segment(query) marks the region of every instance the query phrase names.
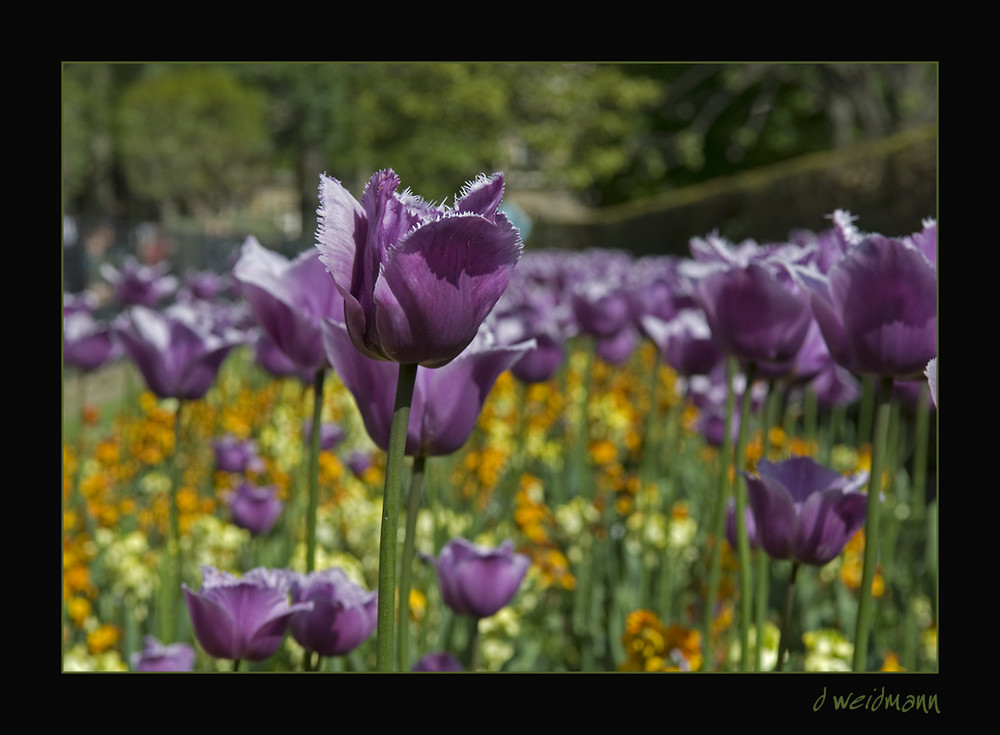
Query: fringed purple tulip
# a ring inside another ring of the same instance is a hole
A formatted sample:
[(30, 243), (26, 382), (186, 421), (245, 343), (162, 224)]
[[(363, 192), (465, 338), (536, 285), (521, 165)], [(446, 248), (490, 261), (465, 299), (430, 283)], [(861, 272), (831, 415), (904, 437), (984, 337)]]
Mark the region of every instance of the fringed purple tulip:
[(310, 603), (313, 608), (294, 614), (290, 622), (290, 631), (295, 640), (307, 650), (326, 657), (346, 655), (366, 641), (375, 630), (378, 592), (368, 591), (353, 581), (340, 569), (334, 567), (304, 575), (299, 573), (292, 576), (290, 591), (293, 603)]
[(142, 650), (131, 655), (131, 667), (134, 672), (188, 672), (193, 670), (195, 663), (196, 655), (193, 647), (185, 643), (178, 643), (165, 645), (153, 636), (145, 636), (144, 641), (144, 646)]
[(203, 583), (200, 591), (195, 592), (182, 585), (195, 635), (205, 652), (215, 658), (237, 661), (261, 661), (273, 655), (281, 645), (291, 617), (297, 612), (311, 610), (313, 606), (311, 602), (289, 603), (289, 589), (290, 581), (287, 570), (277, 570), (260, 567), (250, 570), (240, 578), (210, 566), (202, 566)]
[[(450, 454), (462, 447), (472, 433), (485, 401), (497, 378), (534, 347), (534, 341), (512, 345), (496, 345), (485, 328), (475, 341), (462, 353), (443, 367), (418, 369), (411, 404), (405, 452), (407, 456), (422, 455), (426, 457)], [(354, 397), (369, 436), (382, 449), (387, 451), (393, 412), (394, 392), (399, 365), (393, 363), (370, 359), (351, 347), (350, 337), (344, 325), (329, 320), (324, 326), (324, 339), (328, 353), (335, 370)]]
[(185, 308), (179, 306), (160, 312), (141, 306), (133, 306), (114, 325), (117, 337), (142, 374), (149, 389), (160, 398), (201, 399), (214, 383), (222, 363), (233, 348), (242, 343), (242, 335), (231, 331), (222, 336), (206, 330)]
[(937, 355), (937, 276), (935, 262), (928, 257), (930, 238), (936, 237), (936, 229), (929, 223), (918, 238), (892, 239), (877, 234), (849, 236), (854, 245), (824, 273), (815, 268), (796, 268), (793, 272), (808, 291), (812, 310), (834, 361), (854, 373), (906, 380), (920, 378), (929, 360)]
[(109, 263), (101, 264), (101, 274), (114, 288), (115, 296), (119, 303), (125, 306), (139, 305), (154, 308), (157, 304), (178, 289), (178, 279), (169, 273), (169, 264), (164, 261), (152, 266), (141, 265), (134, 257), (129, 257), (124, 262), (120, 270)]
[(442, 597), (452, 612), (480, 619), (492, 616), (513, 600), (530, 565), (529, 557), (514, 552), (512, 542), (506, 541), (498, 548), (492, 549), (474, 544), (462, 538), (457, 538), (444, 545), (435, 563)]
[(868, 473), (863, 471), (849, 477), (821, 465), (808, 457), (794, 457), (786, 461), (774, 463), (761, 459), (757, 465), (757, 476), (743, 471), (759, 544), (773, 559), (789, 559), (802, 564), (822, 566), (838, 556), (852, 536), (863, 526), (866, 515), (867, 494), (859, 490), (867, 481)]
[(257, 486), (245, 481), (239, 484), (236, 491), (229, 499), (230, 508), (234, 525), (247, 530), (254, 536), (266, 535), (274, 526), (283, 511), (284, 503), (278, 498), (276, 486)]
[(321, 338), (320, 325), (323, 319), (331, 318), (343, 322), (343, 298), (331, 285), (325, 269), (311, 248), (292, 260), (265, 248), (254, 237), (249, 237), (244, 243), (233, 273), (261, 328), (273, 342), (303, 373), (311, 376), (328, 365)]
[(398, 194), (399, 177), (388, 168), (371, 176), (359, 203), (336, 179), (321, 176), (318, 244), (320, 256), (344, 301), (347, 330), (355, 347), (369, 358), (434, 368), (449, 363), (472, 342), (482, 323), (506, 289), (523, 247), (519, 232), (498, 209), (503, 191), (503, 174), (482, 177), (468, 184), (451, 208), (433, 206), (406, 192)]

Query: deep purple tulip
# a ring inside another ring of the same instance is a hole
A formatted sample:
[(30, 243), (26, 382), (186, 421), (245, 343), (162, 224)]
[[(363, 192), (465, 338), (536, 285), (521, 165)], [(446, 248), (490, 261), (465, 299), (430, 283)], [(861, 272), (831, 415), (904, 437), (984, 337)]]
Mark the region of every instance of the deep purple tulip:
[(258, 454), (256, 442), (251, 439), (241, 440), (232, 435), (227, 434), (214, 441), (213, 446), (217, 470), (224, 472), (241, 474), (250, 471), (259, 471), (263, 469), (263, 463)]
[(292, 601), (296, 603), (312, 603), (312, 609), (296, 613), (290, 620), (290, 631), (295, 640), (306, 649), (327, 657), (345, 655), (364, 643), (374, 632), (377, 620), (377, 592), (366, 590), (354, 582), (340, 569), (336, 567), (304, 574), (293, 574), (290, 591)]
[(275, 486), (257, 486), (245, 481), (240, 483), (236, 491), (229, 499), (233, 522), (236, 526), (245, 529), (255, 536), (266, 535), (274, 526), (282, 512), (284, 505), (277, 495), (277, 490)]
[(373, 464), (373, 460), (370, 452), (364, 451), (354, 451), (348, 457), (346, 463), (349, 469), (358, 477), (362, 477)]
[(863, 471), (849, 477), (821, 465), (808, 457), (794, 457), (786, 461), (773, 463), (763, 459), (757, 462), (757, 476), (742, 471), (746, 481), (749, 505), (753, 513), (759, 545), (774, 559), (790, 559), (798, 563), (819, 566), (824, 565), (839, 555), (854, 533), (863, 526), (866, 515), (867, 494), (859, 490), (868, 479), (868, 473)]
[(435, 563), (442, 597), (444, 601), (453, 612), (480, 619), (490, 617), (512, 601), (530, 565), (528, 556), (513, 552), (513, 544), (509, 541), (494, 549), (479, 546), (461, 538), (455, 538), (443, 547)]
[(115, 324), (116, 335), (142, 374), (150, 390), (160, 398), (201, 399), (214, 382), (222, 363), (233, 348), (242, 343), (242, 335), (231, 331), (224, 336), (206, 331), (182, 306), (160, 312), (141, 306), (133, 306)]
[(312, 375), (328, 365), (322, 343), (320, 323), (323, 319), (331, 318), (342, 322), (344, 317), (343, 297), (331, 285), (325, 268), (311, 247), (291, 261), (279, 253), (266, 249), (255, 238), (251, 237), (245, 241), (233, 273), (261, 328), (286, 356), (307, 374)]
[[(418, 369), (412, 398), (405, 453), (409, 456), (422, 455), (426, 457), (450, 454), (462, 447), (472, 433), (485, 401), (497, 378), (534, 346), (534, 341), (513, 345), (496, 345), (485, 329), (462, 353), (443, 367)], [(368, 433), (377, 446), (387, 451), (393, 411), (395, 388), (399, 366), (395, 363), (370, 359), (351, 347), (351, 340), (345, 325), (328, 320), (324, 326), (324, 339), (330, 359), (338, 375), (354, 397)]]
[(142, 651), (136, 652), (131, 655), (131, 669), (138, 672), (188, 672), (194, 669), (196, 655), (193, 647), (185, 643), (179, 643), (164, 645), (155, 637), (147, 635), (144, 639), (144, 647)]
[(451, 654), (447, 652), (435, 652), (423, 656), (411, 669), (412, 672), (460, 672), (464, 670), (460, 662)]
[(63, 317), (63, 358), (65, 363), (73, 366), (84, 372), (90, 372), (100, 367), (116, 356), (119, 348), (111, 329), (106, 323), (96, 321), (88, 311), (75, 311)]
[(347, 330), (356, 348), (370, 358), (435, 368), (447, 364), (473, 341), (482, 323), (506, 289), (523, 248), (519, 232), (498, 209), (503, 191), (503, 174), (479, 178), (465, 187), (452, 208), (431, 206), (409, 193), (397, 194), (399, 177), (389, 169), (373, 174), (359, 203), (337, 180), (322, 175), (320, 189), (320, 219), (317, 249), (344, 301)]
[(177, 290), (178, 279), (168, 273), (169, 264), (164, 261), (152, 266), (141, 265), (133, 256), (125, 260), (120, 270), (109, 263), (104, 263), (101, 267), (101, 274), (114, 288), (116, 299), (124, 306), (140, 305), (153, 308), (162, 300)]
[(742, 360), (757, 363), (786, 363), (795, 358), (804, 341), (813, 318), (805, 299), (794, 293), (789, 285), (781, 281), (773, 270), (756, 263), (744, 266), (716, 270), (699, 281), (696, 287), (696, 293), (717, 344), (726, 352)]
[[(908, 380), (920, 378), (929, 360), (936, 356), (937, 277), (935, 264), (912, 239), (899, 240), (874, 234), (865, 236), (823, 274), (818, 269), (800, 268), (793, 271), (809, 292), (810, 304), (833, 360), (854, 373)], [(926, 249), (930, 234), (919, 240)]]
[(298, 612), (312, 609), (312, 602), (289, 603), (289, 575), (287, 571), (260, 567), (250, 570), (240, 578), (210, 566), (202, 566), (203, 583), (200, 592), (194, 592), (182, 584), (195, 636), (207, 654), (215, 658), (235, 660), (260, 661), (272, 656), (282, 644), (291, 616)]

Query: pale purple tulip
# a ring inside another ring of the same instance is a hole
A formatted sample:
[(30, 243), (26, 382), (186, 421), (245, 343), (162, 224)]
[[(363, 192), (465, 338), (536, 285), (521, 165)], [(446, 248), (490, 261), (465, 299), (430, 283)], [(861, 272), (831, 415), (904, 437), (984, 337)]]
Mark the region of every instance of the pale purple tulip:
[(120, 348), (113, 336), (113, 332), (108, 324), (94, 319), (88, 311), (80, 310), (64, 315), (63, 326), (63, 359), (65, 363), (73, 366), (84, 372), (90, 372), (102, 366), (117, 356)]
[(422, 657), (411, 669), (412, 672), (460, 672), (464, 670), (458, 659), (451, 654), (443, 651), (428, 654)]
[(114, 326), (117, 337), (143, 376), (149, 389), (160, 398), (201, 399), (214, 382), (222, 363), (233, 348), (243, 343), (242, 335), (235, 332), (220, 335), (208, 331), (181, 306), (162, 312), (141, 306), (134, 306), (120, 316)]
[(333, 567), (324, 570), (292, 575), (290, 588), (291, 600), (295, 603), (312, 603), (312, 609), (295, 613), (290, 619), (290, 631), (295, 640), (307, 650), (315, 652), (323, 656), (341, 656), (351, 652), (367, 640), (376, 629), (378, 592), (366, 590), (350, 579), (342, 569)]
[(407, 192), (398, 194), (399, 177), (388, 168), (372, 175), (359, 202), (334, 178), (321, 176), (318, 244), (319, 255), (344, 301), (347, 330), (355, 347), (369, 358), (432, 367), (446, 365), (468, 346), (507, 287), (522, 250), (519, 232), (498, 209), (503, 193), (503, 174), (479, 178), (467, 185), (452, 207), (430, 205)]
[(250, 471), (261, 472), (264, 468), (263, 460), (259, 456), (256, 442), (251, 439), (242, 440), (230, 434), (226, 434), (213, 442), (213, 447), (217, 471), (242, 474)]
[(120, 270), (108, 262), (101, 265), (100, 271), (103, 277), (113, 286), (116, 298), (124, 306), (140, 305), (153, 308), (168, 296), (174, 293), (178, 287), (178, 279), (169, 273), (169, 264), (164, 261), (152, 266), (141, 265), (135, 258), (130, 256), (125, 260)]
[(286, 356), (306, 374), (312, 375), (329, 365), (322, 344), (320, 323), (324, 319), (331, 318), (342, 322), (344, 317), (344, 299), (331, 284), (328, 276), (314, 249), (310, 248), (291, 260), (276, 252), (265, 248), (253, 237), (249, 237), (244, 243), (233, 273), (261, 328)]
[(186, 584), (182, 585), (195, 635), (205, 652), (212, 657), (237, 661), (261, 661), (273, 655), (282, 644), (291, 616), (298, 612), (312, 609), (312, 602), (289, 603), (289, 571), (259, 567), (251, 570), (239, 578), (229, 573), (207, 565), (202, 567), (203, 584), (199, 592), (192, 591)]
[(132, 654), (130, 658), (132, 670), (138, 672), (188, 672), (193, 670), (195, 663), (196, 655), (193, 647), (185, 643), (177, 643), (165, 645), (156, 638), (148, 635), (144, 638), (144, 646), (142, 650)]
[(463, 538), (455, 538), (443, 547), (435, 562), (442, 598), (453, 612), (479, 619), (490, 617), (511, 602), (517, 593), (530, 565), (528, 556), (513, 552), (513, 544), (508, 540), (496, 549), (477, 545)]
[(284, 503), (278, 498), (276, 486), (257, 486), (244, 480), (239, 485), (235, 493), (228, 499), (234, 525), (247, 530), (254, 536), (262, 536), (271, 531), (283, 511)]

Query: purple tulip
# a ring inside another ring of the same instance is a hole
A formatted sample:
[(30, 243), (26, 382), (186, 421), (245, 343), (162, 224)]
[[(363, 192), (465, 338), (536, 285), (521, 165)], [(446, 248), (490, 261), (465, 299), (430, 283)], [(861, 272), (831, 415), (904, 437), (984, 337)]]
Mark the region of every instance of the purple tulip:
[(362, 477), (373, 464), (373, 460), (370, 452), (364, 451), (354, 451), (348, 457), (346, 463), (349, 469), (358, 477)]
[(435, 652), (423, 656), (411, 669), (412, 672), (460, 672), (464, 670), (460, 662), (451, 654), (447, 652)]
[(444, 546), (435, 562), (442, 598), (453, 612), (479, 619), (490, 617), (512, 601), (530, 565), (528, 556), (513, 552), (513, 544), (508, 540), (495, 549), (478, 546), (462, 538), (456, 538)]
[(131, 655), (131, 665), (133, 670), (139, 672), (188, 672), (194, 669), (196, 655), (193, 647), (185, 643), (179, 643), (164, 645), (155, 637), (147, 635), (144, 639), (144, 649), (140, 652), (136, 652)]
[(868, 473), (863, 471), (849, 477), (821, 465), (808, 457), (794, 457), (786, 461), (773, 463), (763, 459), (757, 462), (757, 477), (744, 471), (750, 508), (753, 512), (758, 543), (773, 559), (790, 559), (798, 563), (819, 566), (824, 565), (839, 555), (854, 533), (863, 526), (866, 515), (867, 494), (859, 490), (868, 479)]
[(114, 287), (116, 299), (125, 306), (139, 305), (153, 308), (162, 300), (174, 292), (178, 286), (178, 278), (168, 274), (169, 264), (164, 261), (152, 266), (141, 265), (133, 256), (125, 260), (120, 271), (108, 262), (101, 266), (101, 275)]
[(160, 312), (141, 306), (133, 306), (115, 324), (116, 335), (142, 374), (150, 390), (160, 398), (199, 399), (204, 396), (215, 380), (222, 363), (233, 347), (242, 343), (242, 336), (232, 331), (223, 336), (207, 331), (182, 306)]
[(249, 237), (243, 245), (240, 257), (233, 269), (233, 273), (261, 328), (281, 351), (297, 366), (311, 376), (328, 365), (322, 342), (320, 324), (323, 319), (330, 318), (343, 322), (343, 299), (331, 285), (325, 269), (312, 247), (292, 260), (261, 246), (255, 238)]
[(199, 592), (192, 592), (186, 584), (182, 585), (195, 635), (204, 650), (212, 657), (237, 661), (261, 661), (273, 655), (281, 645), (291, 617), (298, 612), (312, 609), (312, 602), (289, 603), (289, 579), (287, 570), (277, 570), (260, 567), (250, 570), (240, 578), (210, 566), (202, 566), (203, 584)]
[(250, 470), (259, 471), (263, 469), (263, 464), (257, 452), (257, 443), (251, 439), (241, 440), (232, 435), (226, 434), (212, 443), (216, 462), (216, 467), (219, 471), (231, 473), (245, 473)]
[[(730, 499), (727, 504), (726, 529), (726, 537), (730, 547), (734, 549), (738, 548), (738, 538), (736, 524), (736, 503), (735, 499)], [(745, 510), (745, 523), (750, 549), (756, 549), (760, 547), (759, 541), (757, 537), (757, 532), (755, 520), (751, 508), (747, 507)]]
[(437, 368), (448, 363), (469, 345), (506, 288), (523, 249), (519, 232), (498, 209), (503, 191), (502, 173), (470, 182), (451, 208), (433, 206), (408, 193), (396, 194), (400, 178), (388, 168), (372, 175), (359, 204), (337, 180), (322, 175), (320, 189), (320, 219), (317, 249), (343, 299), (348, 333), (357, 349), (370, 358)]
[(936, 356), (937, 273), (935, 263), (927, 256), (928, 240), (936, 230), (928, 227), (919, 239), (894, 239), (875, 234), (864, 236), (824, 273), (815, 268), (797, 268), (793, 271), (809, 293), (811, 307), (833, 360), (854, 373), (910, 380), (921, 376), (929, 360)]
[(536, 347), (530, 350), (511, 367), (511, 374), (523, 383), (539, 383), (549, 380), (555, 373), (565, 360), (565, 349), (563, 341), (548, 333), (540, 333), (534, 337)]
[[(534, 346), (534, 341), (508, 346), (494, 344), (485, 327), (474, 342), (462, 353), (443, 367), (418, 369), (412, 398), (405, 453), (409, 456), (439, 456), (453, 453), (466, 442), (475, 426), (484, 403), (497, 378)], [(338, 375), (354, 397), (369, 435), (382, 450), (387, 450), (393, 411), (396, 379), (399, 367), (396, 363), (370, 359), (352, 348), (347, 326), (328, 320), (324, 326), (324, 339), (330, 359)]]
[(787, 363), (795, 358), (805, 339), (812, 319), (812, 314), (804, 298), (793, 293), (790, 286), (781, 281), (775, 271), (753, 262), (743, 267), (734, 267), (716, 270), (699, 281), (696, 286), (696, 293), (717, 344), (726, 352), (742, 360), (757, 363)]
[(64, 316), (63, 331), (63, 358), (66, 363), (75, 367), (84, 372), (90, 372), (100, 367), (116, 356), (119, 348), (109, 325), (96, 321), (88, 311), (75, 311)]
[[(321, 424), (320, 433), (320, 449), (323, 451), (331, 451), (337, 447), (344, 438), (345, 434), (343, 427), (339, 423), (333, 422), (326, 422)], [(312, 421), (306, 420), (303, 424), (303, 435), (304, 441), (307, 445), (311, 442), (312, 432)]]
[(374, 632), (377, 620), (377, 592), (368, 591), (348, 578), (340, 568), (329, 568), (321, 571), (293, 575), (290, 589), (292, 601), (296, 603), (310, 603), (313, 608), (294, 614), (290, 622), (290, 631), (296, 641), (306, 649), (327, 657), (345, 655), (364, 643)]
[(274, 342), (264, 331), (259, 330), (253, 339), (255, 363), (275, 377), (280, 378), (293, 377), (307, 384), (311, 383), (315, 376), (315, 372), (304, 369), (292, 361)]
[(236, 491), (229, 499), (233, 522), (236, 526), (245, 529), (255, 536), (265, 535), (273, 528), (285, 505), (277, 496), (277, 490), (275, 486), (257, 486), (245, 481), (240, 483)]
[(723, 361), (724, 355), (714, 341), (703, 310), (694, 308), (681, 309), (670, 321), (664, 321), (652, 315), (648, 315), (642, 318), (642, 324), (645, 332), (658, 347), (665, 361), (682, 376), (707, 375)]

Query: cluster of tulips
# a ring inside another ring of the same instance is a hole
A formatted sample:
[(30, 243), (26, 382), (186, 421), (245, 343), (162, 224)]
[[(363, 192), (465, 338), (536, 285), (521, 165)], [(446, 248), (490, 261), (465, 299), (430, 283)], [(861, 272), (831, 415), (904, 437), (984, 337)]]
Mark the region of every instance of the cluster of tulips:
[[(645, 340), (655, 345), (658, 357), (678, 375), (684, 397), (699, 408), (700, 429), (731, 471), (720, 472), (715, 530), (728, 537), (739, 558), (742, 651), (750, 651), (753, 592), (751, 551), (792, 563), (791, 590), (799, 565), (821, 567), (839, 555), (858, 530), (877, 540), (881, 478), (892, 397), (909, 392), (930, 411), (937, 409), (936, 224), (927, 220), (917, 232), (898, 238), (861, 231), (848, 212), (834, 211), (829, 229), (793, 233), (787, 242), (732, 244), (716, 234), (691, 240), (691, 257), (634, 257), (620, 250), (530, 252), (502, 209), (503, 175), (482, 176), (466, 185), (450, 206), (431, 204), (399, 189), (398, 175), (387, 169), (373, 174), (359, 200), (332, 177), (320, 177), (317, 244), (291, 260), (247, 238), (230, 273), (221, 278), (206, 273), (181, 285), (164, 271), (132, 264), (105, 272), (125, 310), (110, 322), (96, 321), (84, 298), (68, 298), (64, 311), (64, 362), (88, 373), (123, 353), (134, 362), (153, 395), (176, 400), (178, 413), (205, 396), (231, 350), (250, 345), (258, 364), (274, 376), (295, 378), (314, 390), (313, 418), (303, 436), (309, 460), (300, 532), (305, 539), (304, 569), (257, 567), (241, 575), (205, 566), (198, 591), (187, 584), (175, 501), (166, 546), (171, 563), (164, 587), (173, 591), (162, 607), (164, 637), (176, 633), (178, 611), (186, 609), (196, 640), (209, 657), (256, 662), (271, 657), (289, 632), (308, 653), (306, 669), (317, 669), (321, 657), (342, 656), (374, 635), (378, 671), (475, 669), (475, 655), (461, 663), (444, 651), (410, 664), (406, 639), (414, 529), (427, 459), (456, 452), (467, 443), (495, 381), (507, 371), (525, 385), (551, 381), (564, 369), (570, 344), (590, 344), (592, 358), (623, 366)], [(366, 590), (336, 568), (316, 569), (320, 452), (337, 439), (323, 435), (321, 417), (324, 386), (336, 379), (352, 394), (365, 431), (385, 457), (377, 590)], [(871, 438), (871, 469), (847, 476), (804, 456), (745, 466), (746, 433), (757, 409), (772, 397), (807, 394), (826, 407), (857, 401), (862, 378), (877, 380), (879, 403)], [(513, 601), (531, 562), (508, 542), (489, 548), (455, 537), (433, 557), (443, 601), (457, 614), (479, 622)], [(229, 499), (234, 522), (256, 534), (269, 533), (285, 508), (272, 489), (242, 482)], [(877, 543), (866, 545), (854, 642), (855, 670), (866, 670)], [(191, 647), (150, 638), (132, 663), (139, 670), (185, 670), (194, 666)], [(217, 445), (219, 467), (241, 473), (255, 461), (252, 445)], [(400, 504), (405, 501), (406, 528), (399, 532)], [(584, 492), (570, 475), (568, 493)], [(703, 607), (713, 610), (715, 585)]]

